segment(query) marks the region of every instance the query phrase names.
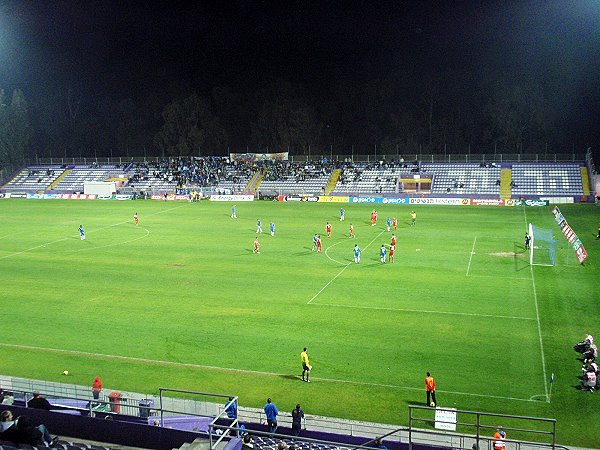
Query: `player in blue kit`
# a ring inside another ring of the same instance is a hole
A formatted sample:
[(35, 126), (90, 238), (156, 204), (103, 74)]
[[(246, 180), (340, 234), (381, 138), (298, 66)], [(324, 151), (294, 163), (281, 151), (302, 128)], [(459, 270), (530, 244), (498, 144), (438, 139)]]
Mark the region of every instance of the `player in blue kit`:
[(340, 209), (340, 221), (344, 221), (345, 219), (345, 211), (343, 207), (341, 208)]
[(313, 244), (312, 251), (316, 251), (317, 250), (318, 240), (318, 236), (316, 233), (313, 237)]
[(386, 221), (387, 229), (388, 233), (390, 231), (392, 222), (391, 220), (392, 219), (388, 217)]
[(275, 230), (275, 225), (272, 221), (270, 224), (270, 232), (271, 236), (274, 236)]
[(360, 262), (361, 250), (358, 245), (357, 243), (354, 248), (354, 261), (357, 265)]
[(81, 240), (85, 240), (86, 239), (84, 230), (82, 225), (81, 224), (79, 228), (80, 238)]
[(381, 263), (385, 263), (386, 261), (386, 255), (387, 251), (386, 248), (384, 244), (383, 243), (380, 249), (380, 259)]
[(257, 228), (256, 232), (257, 234), (262, 233), (262, 223), (260, 219), (258, 219), (257, 222)]
[(236, 205), (234, 204), (231, 209), (231, 218), (235, 219), (237, 218), (236, 209)]

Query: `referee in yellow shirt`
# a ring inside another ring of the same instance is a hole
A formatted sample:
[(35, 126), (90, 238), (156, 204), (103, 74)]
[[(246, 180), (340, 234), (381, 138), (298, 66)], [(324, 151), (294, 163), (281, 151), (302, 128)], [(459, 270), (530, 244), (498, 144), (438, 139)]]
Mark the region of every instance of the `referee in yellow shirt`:
[(300, 353), (303, 371), (302, 374), (302, 381), (310, 382), (309, 377), (312, 366), (309, 363), (309, 358), (307, 353), (307, 349), (306, 346), (302, 352)]

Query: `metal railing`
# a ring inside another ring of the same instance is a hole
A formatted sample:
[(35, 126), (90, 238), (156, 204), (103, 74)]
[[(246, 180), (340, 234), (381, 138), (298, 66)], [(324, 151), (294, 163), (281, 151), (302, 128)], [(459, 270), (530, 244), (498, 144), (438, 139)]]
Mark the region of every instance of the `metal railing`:
[[(294, 162), (323, 161), (344, 162), (359, 162), (400, 161), (411, 162), (416, 161), (436, 163), (444, 162), (455, 163), (516, 162), (576, 162), (585, 160), (585, 153), (568, 152), (562, 153), (472, 153), (458, 154), (436, 153), (422, 153), (389, 153), (375, 154), (361, 153), (339, 154), (321, 153), (289, 155), (289, 161)], [(68, 165), (73, 164), (117, 164), (124, 165), (134, 162), (147, 163), (179, 158), (175, 156), (162, 156), (149, 157), (79, 157), (37, 158), (30, 163), (41, 164)], [(187, 156), (183, 158), (191, 158)]]
[[(462, 448), (493, 449), (494, 438), (490, 437), (497, 428), (502, 424), (502, 430), (517, 437), (510, 439), (503, 439), (508, 450), (537, 449), (555, 449), (561, 447), (556, 444), (556, 419), (489, 413), (454, 409), (432, 408), (424, 406), (409, 405), (409, 433), (408, 438), (409, 448), (412, 449), (413, 444), (423, 444), (440, 446), (440, 441), (455, 448)], [(456, 420), (445, 419), (436, 415), (440, 412), (451, 412)], [(439, 426), (442, 430), (426, 429)], [(458, 431), (447, 431), (448, 427)], [(435, 417), (431, 418), (433, 413)]]

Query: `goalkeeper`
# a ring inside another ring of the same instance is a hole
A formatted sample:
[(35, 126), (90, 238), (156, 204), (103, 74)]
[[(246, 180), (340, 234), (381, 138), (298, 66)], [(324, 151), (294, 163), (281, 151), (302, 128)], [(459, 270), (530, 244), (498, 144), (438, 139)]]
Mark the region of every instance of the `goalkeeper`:
[(309, 362), (309, 358), (307, 353), (307, 349), (306, 346), (302, 352), (300, 353), (303, 371), (302, 374), (302, 381), (310, 382), (309, 377), (312, 367)]

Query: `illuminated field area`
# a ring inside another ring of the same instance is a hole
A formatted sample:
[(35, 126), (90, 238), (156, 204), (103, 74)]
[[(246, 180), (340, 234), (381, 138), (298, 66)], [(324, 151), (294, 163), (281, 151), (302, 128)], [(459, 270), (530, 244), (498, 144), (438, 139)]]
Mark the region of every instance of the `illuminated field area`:
[[(1, 200), (0, 207), (0, 279), (4, 317), (0, 347), (4, 374), (65, 382), (62, 371), (69, 369), (69, 382), (87, 385), (99, 373), (105, 385), (138, 392), (155, 392), (159, 386), (240, 395), (240, 405), (261, 407), (270, 396), (281, 410), (288, 411), (299, 401), (307, 413), (406, 425), (408, 404), (425, 404), (424, 375), (428, 370), (436, 377), (438, 404), (462, 409), (557, 418), (559, 443), (595, 447), (598, 433), (580, 418), (594, 416), (600, 405), (597, 394), (577, 390), (581, 366), (572, 347), (587, 332), (598, 334), (599, 241), (594, 241), (599, 209), (591, 205), (565, 205), (561, 210), (588, 250), (589, 260), (581, 267), (555, 224), (549, 207), (476, 207), (418, 206), (416, 227), (410, 226), (410, 206), (378, 205), (379, 221), (373, 228), (370, 222), (371, 205), (346, 205), (346, 221), (339, 222), (339, 204), (255, 202), (237, 205), (238, 219), (230, 219), (230, 203), (208, 203)], [(552, 229), (559, 243), (555, 267), (531, 267), (522, 242), (528, 223)], [(384, 223), (387, 217), (398, 217), (396, 263), (380, 263), (379, 248), (391, 240)], [(313, 365), (312, 384), (302, 383), (299, 354), (306, 345)], [(263, 221), (260, 254), (251, 252), (258, 218)], [(312, 252), (312, 236), (321, 233), (323, 253)], [(352, 262), (354, 243), (363, 249), (360, 265)], [(88, 237), (82, 242), (77, 229), (82, 223)], [(326, 221), (333, 225), (332, 237), (325, 236)], [(348, 238), (349, 223), (354, 224), (356, 239)], [(276, 223), (275, 237), (269, 236), (269, 222)], [(131, 218), (137, 210), (141, 222), (136, 226)]]

